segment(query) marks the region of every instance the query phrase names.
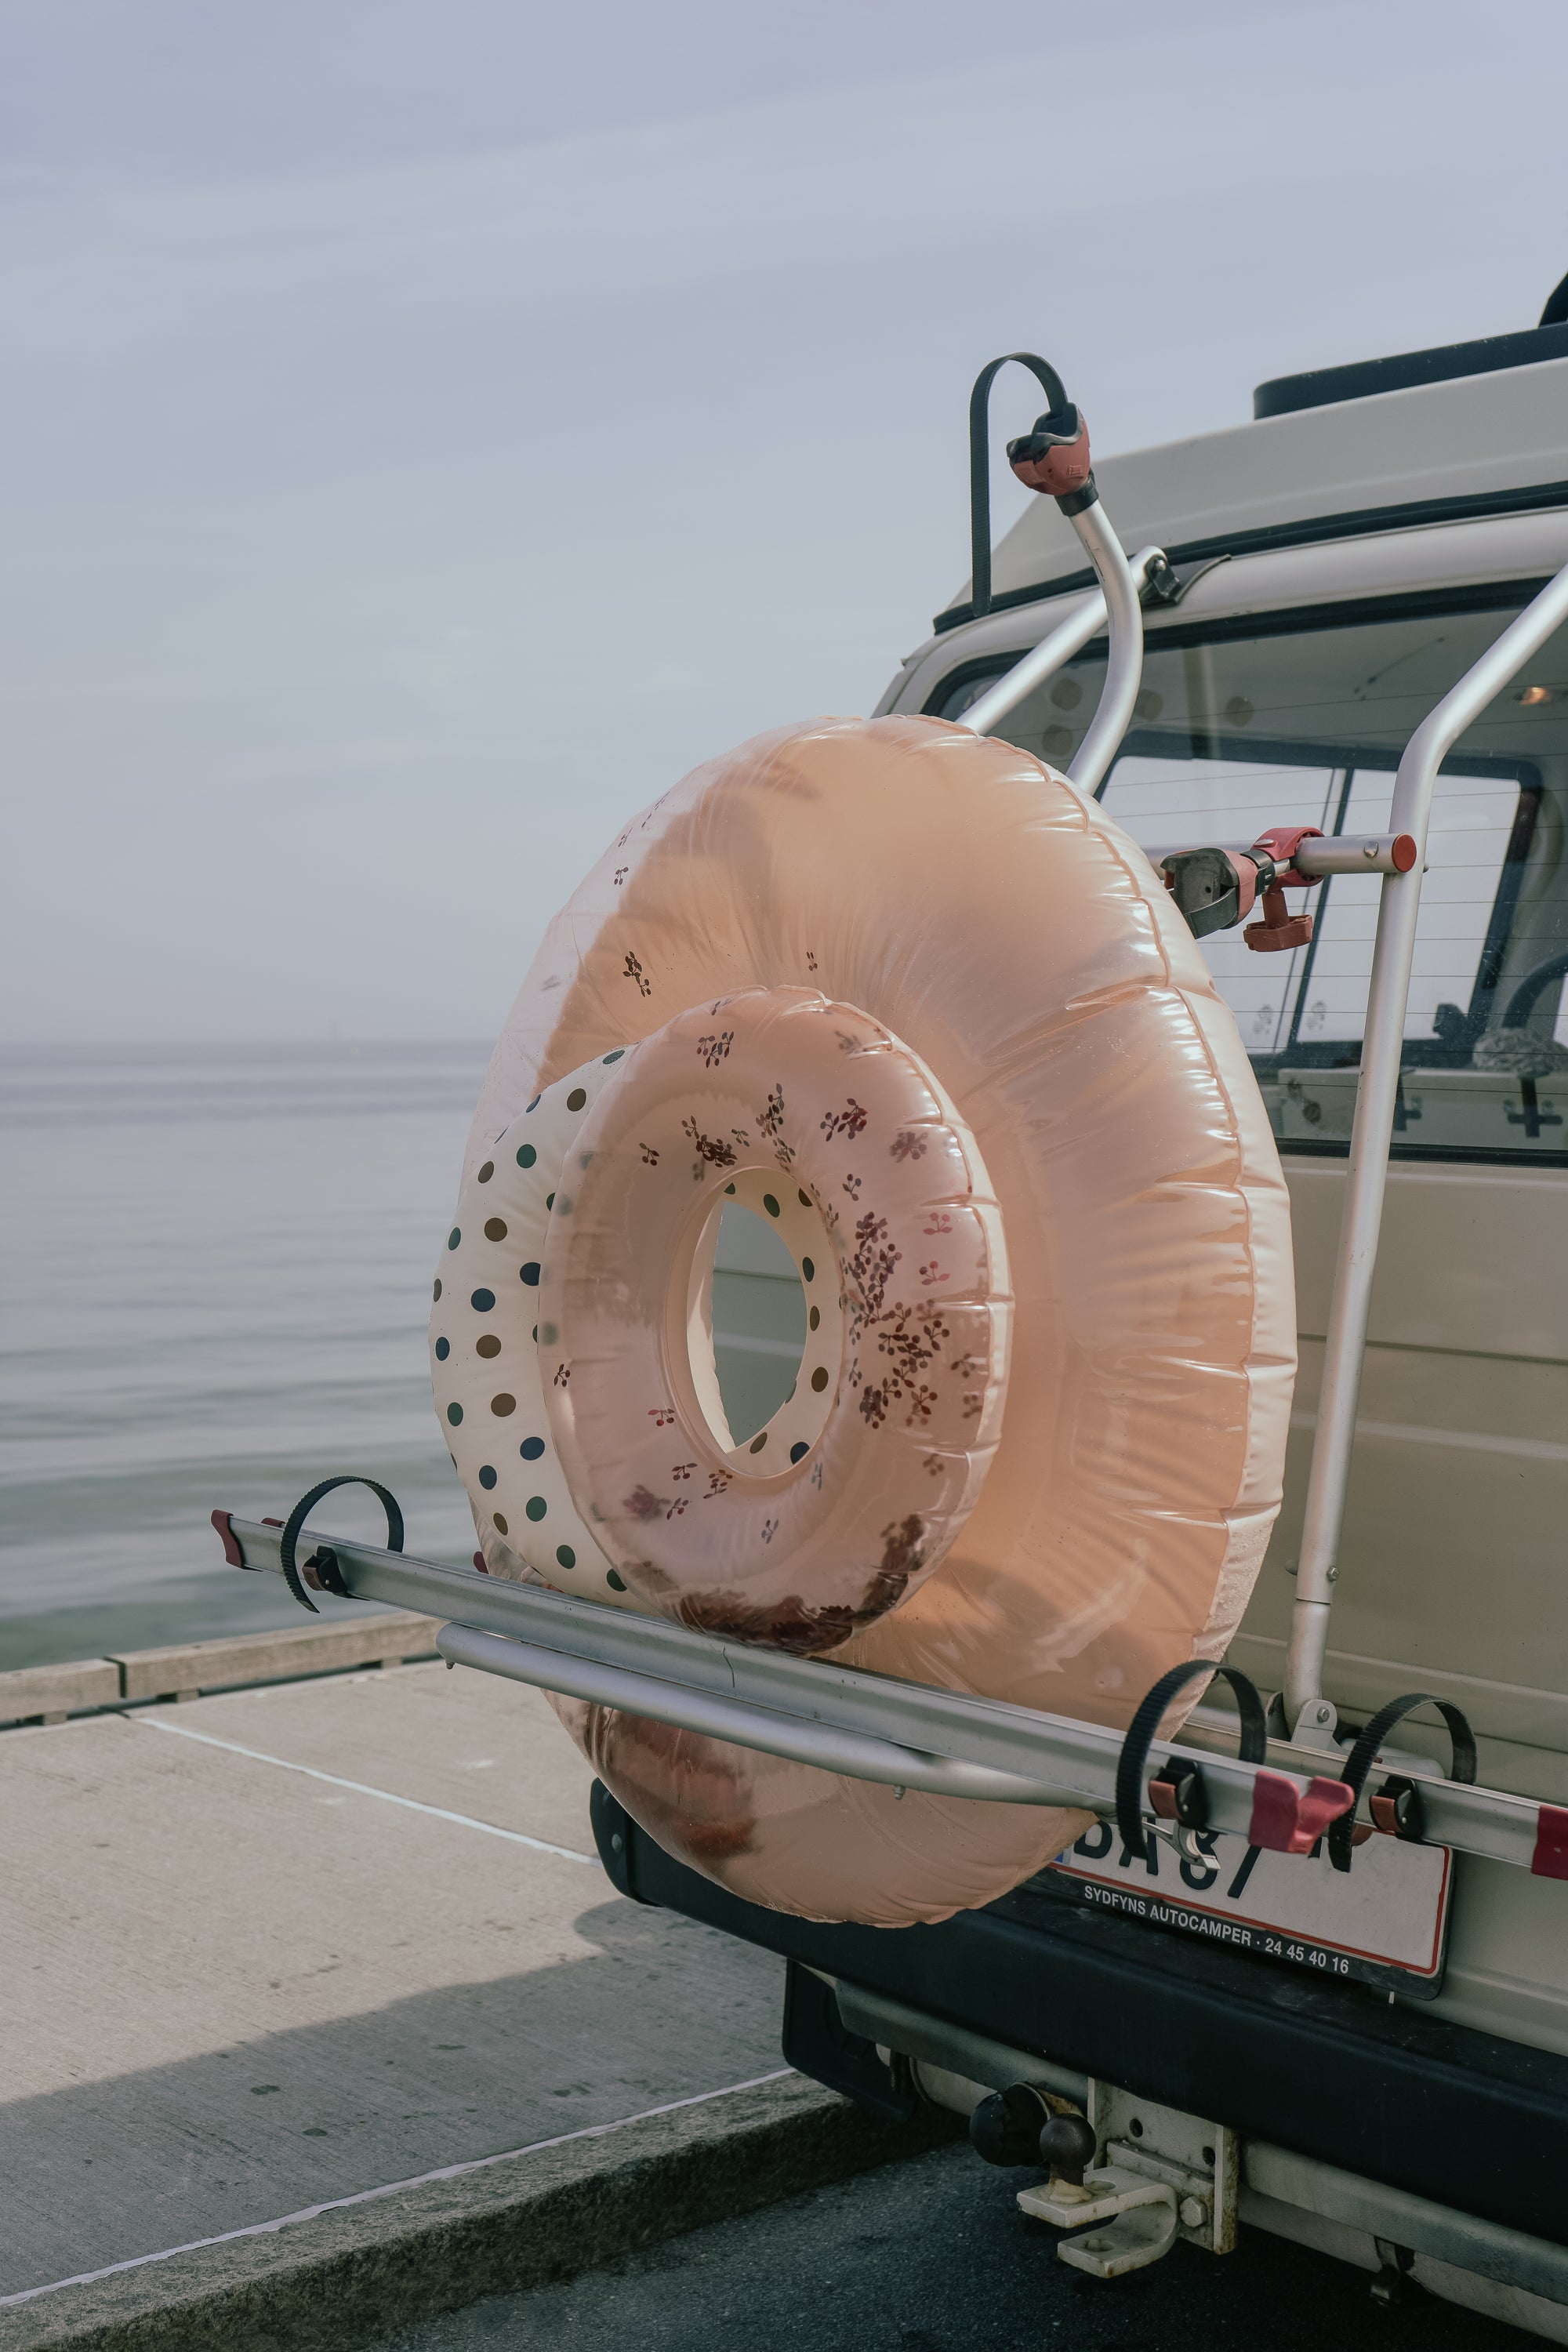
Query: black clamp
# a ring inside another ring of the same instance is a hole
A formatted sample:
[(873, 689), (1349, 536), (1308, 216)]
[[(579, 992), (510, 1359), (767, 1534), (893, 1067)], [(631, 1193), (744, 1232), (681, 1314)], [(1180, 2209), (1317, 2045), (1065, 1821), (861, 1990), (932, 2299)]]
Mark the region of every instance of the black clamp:
[[(1362, 1792), (1384, 1739), (1395, 1724), (1423, 1704), (1437, 1707), (1448, 1730), (1452, 1748), (1452, 1781), (1468, 1785), (1476, 1781), (1478, 1763), (1475, 1738), (1463, 1711), (1449, 1702), (1416, 1692), (1390, 1702), (1373, 1717), (1357, 1738), (1340, 1777), (1352, 1791), (1355, 1802), (1328, 1829), (1327, 1843), (1331, 1863), (1337, 1871), (1351, 1871), (1356, 1811)], [(1375, 1826), (1381, 1831), (1415, 1843), (1425, 1836), (1425, 1808), (1418, 1782), (1401, 1775), (1390, 1775), (1370, 1801)]]
[[(396, 1553), (404, 1549), (405, 1526), (402, 1511), (391, 1491), (372, 1478), (347, 1473), (326, 1479), (311, 1488), (296, 1505), (283, 1526), (279, 1538), (279, 1557), (283, 1576), (296, 1600), (311, 1613), (320, 1613), (307, 1592), (296, 1558), (296, 1545), (310, 1512), (329, 1492), (350, 1484), (362, 1484), (376, 1495), (386, 1513), (388, 1534), (386, 1549)], [(315, 1590), (344, 1598), (351, 1597), (336, 1555), (329, 1545), (319, 1545), (303, 1566), (303, 1578)]]
[[(1267, 1757), (1267, 1723), (1263, 1702), (1251, 1679), (1236, 1668), (1192, 1658), (1169, 1670), (1152, 1687), (1138, 1706), (1122, 1742), (1116, 1773), (1116, 1813), (1121, 1842), (1135, 1861), (1147, 1859), (1143, 1826), (1143, 1783), (1150, 1748), (1161, 1720), (1174, 1696), (1198, 1676), (1218, 1676), (1226, 1681), (1234, 1693), (1240, 1719), (1239, 1757), (1244, 1763), (1262, 1764)], [(1208, 1815), (1206, 1790), (1199, 1767), (1189, 1759), (1170, 1759), (1150, 1786), (1150, 1798), (1157, 1813), (1192, 1830), (1206, 1826)]]

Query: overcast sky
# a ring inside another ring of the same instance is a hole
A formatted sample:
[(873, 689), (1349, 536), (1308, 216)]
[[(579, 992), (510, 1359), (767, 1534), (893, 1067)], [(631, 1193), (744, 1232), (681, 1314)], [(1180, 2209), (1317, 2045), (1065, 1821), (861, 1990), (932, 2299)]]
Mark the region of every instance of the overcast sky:
[[(1055, 358), (1108, 451), (1240, 421), (1264, 376), (1531, 324), (1568, 261), (1568, 12), (1562, 0), (1128, 0), (1054, 10), (1008, 0), (0, 0), (0, 461), (6, 474), (0, 554), (5, 908), (0, 948), (0, 1034), (10, 1040), (493, 1035), (549, 915), (625, 818), (696, 761), (764, 727), (821, 711), (864, 711), (966, 572), (964, 402), (978, 364), (1020, 344)], [(1020, 377), (997, 423), (1019, 430), (1033, 407)]]

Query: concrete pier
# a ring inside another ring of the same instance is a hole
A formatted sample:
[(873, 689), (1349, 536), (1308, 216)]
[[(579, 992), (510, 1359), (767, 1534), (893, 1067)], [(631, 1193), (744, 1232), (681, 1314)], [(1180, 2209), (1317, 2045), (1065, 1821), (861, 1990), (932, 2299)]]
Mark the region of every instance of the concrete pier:
[(594, 1854), (586, 1814), (590, 1773), (537, 1694), (436, 1663), (289, 1683), (0, 1733), (0, 1969), (6, 1990), (0, 2137), (0, 2344), (49, 2340), (58, 2284), (267, 2223), (308, 2209), (778, 2073), (782, 1969), (771, 1957), (616, 1897)]

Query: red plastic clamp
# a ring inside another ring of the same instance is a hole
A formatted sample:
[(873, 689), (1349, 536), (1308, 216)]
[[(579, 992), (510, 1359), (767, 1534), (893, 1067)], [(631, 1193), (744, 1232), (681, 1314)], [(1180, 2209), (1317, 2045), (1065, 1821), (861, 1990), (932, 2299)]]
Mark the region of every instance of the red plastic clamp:
[(1568, 1881), (1568, 1809), (1543, 1803), (1539, 1807), (1537, 1839), (1531, 1866), (1531, 1874)]
[(1253, 1807), (1248, 1833), (1248, 1843), (1268, 1850), (1294, 1854), (1307, 1854), (1335, 1820), (1355, 1806), (1354, 1791), (1342, 1780), (1315, 1776), (1302, 1793), (1287, 1776), (1259, 1769), (1255, 1777)]
[(1252, 845), (1252, 855), (1273, 860), (1277, 869), (1274, 880), (1277, 887), (1312, 887), (1320, 877), (1299, 873), (1290, 863), (1302, 840), (1323, 837), (1321, 827), (1310, 825), (1272, 827), (1260, 834)]
[(1302, 839), (1321, 836), (1321, 828), (1310, 826), (1279, 826), (1268, 829), (1252, 845), (1251, 856), (1272, 861), (1276, 871), (1262, 893), (1263, 920), (1246, 929), (1243, 935), (1247, 948), (1255, 951), (1284, 951), (1306, 945), (1312, 938), (1313, 918), (1306, 912), (1289, 914), (1282, 893), (1285, 887), (1310, 887), (1317, 877), (1299, 874), (1290, 862)]

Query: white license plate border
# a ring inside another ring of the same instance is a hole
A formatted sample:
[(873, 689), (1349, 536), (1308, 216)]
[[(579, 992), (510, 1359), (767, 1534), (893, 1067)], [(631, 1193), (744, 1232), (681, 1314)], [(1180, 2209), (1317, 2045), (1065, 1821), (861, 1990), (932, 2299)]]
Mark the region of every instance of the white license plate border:
[[(1101, 1825), (1110, 1834), (1102, 1853), (1071, 1860), (1094, 1832), (1089, 1831), (1047, 1866), (1047, 1877), (1079, 1906), (1187, 1942), (1300, 1970), (1321, 1981), (1362, 1983), (1410, 1999), (1433, 2000), (1443, 1990), (1454, 1879), (1454, 1857), (1449, 1848), (1426, 1848), (1442, 1854), (1443, 1865), (1433, 1929), (1431, 1962), (1423, 1969), (1326, 1937), (1287, 1928), (1238, 1906), (1222, 1910), (1205, 1903), (1189, 1887), (1178, 1895), (1146, 1885), (1146, 1869), (1131, 1858), (1108, 1822)], [(1229, 1833), (1217, 1833), (1225, 1847), (1248, 1858), (1247, 1876), (1263, 1851)], [(1180, 1859), (1171, 1843), (1148, 1833), (1159, 1854), (1179, 1868)], [(1105, 1868), (1120, 1845), (1115, 1864)]]

